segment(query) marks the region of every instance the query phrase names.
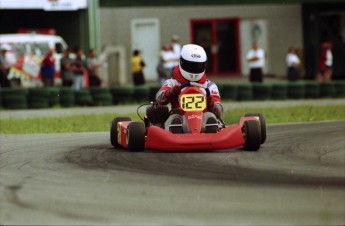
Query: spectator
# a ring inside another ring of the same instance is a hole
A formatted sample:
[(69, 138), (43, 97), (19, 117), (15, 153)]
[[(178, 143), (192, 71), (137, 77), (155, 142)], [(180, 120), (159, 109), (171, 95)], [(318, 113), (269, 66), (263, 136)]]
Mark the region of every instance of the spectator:
[(89, 79), (89, 86), (94, 86), (99, 87), (101, 84), (101, 79), (98, 71), (101, 65), (99, 60), (97, 57), (96, 50), (94, 49), (90, 49), (89, 52), (89, 56), (87, 60), (87, 67)]
[(75, 58), (73, 66), (74, 80), (73, 86), (75, 90), (79, 90), (84, 87), (84, 73), (86, 72), (87, 68), (86, 62), (83, 58), (84, 54), (83, 49), (79, 47), (77, 47), (76, 49), (75, 47), (75, 52), (76, 58)]
[(71, 49), (69, 48), (65, 50), (63, 56), (60, 61), (61, 69), (62, 86), (67, 87), (71, 87), (73, 84), (74, 79), (73, 68), (73, 61), (70, 57)]
[(181, 49), (181, 45), (179, 43), (179, 36), (177, 35), (173, 35), (171, 41), (172, 48), (175, 55), (175, 59), (176, 59), (175, 63), (174, 67), (175, 66), (179, 65), (179, 60)]
[(10, 85), (10, 83), (7, 77), (7, 76), (9, 72), (10, 67), (8, 63), (6, 61), (6, 52), (11, 50), (11, 46), (7, 44), (2, 44), (0, 48), (1, 52), (0, 53), (0, 87), (9, 87)]
[(300, 64), (301, 63), (299, 58), (294, 47), (290, 47), (286, 56), (287, 74), (288, 81), (295, 81), (299, 80), (300, 76), (299, 68)]
[(319, 81), (317, 82), (330, 81), (332, 77), (333, 54), (332, 53), (332, 45), (330, 41), (328, 40), (326, 40), (320, 44), (320, 51), (319, 70), (315, 80)]
[(160, 84), (162, 85), (165, 81), (167, 79), (171, 78), (173, 69), (176, 65), (176, 62), (178, 59), (174, 52), (172, 46), (169, 44), (165, 44), (162, 48), (161, 52), (160, 53), (160, 63), (158, 71), (159, 71), (159, 76)]
[(136, 86), (145, 84), (144, 74), (143, 73), (143, 69), (145, 66), (145, 64), (141, 57), (140, 52), (139, 50), (134, 50), (133, 52), (133, 56), (131, 60), (132, 66), (132, 73), (134, 85), (136, 85)]
[(54, 54), (54, 50), (50, 48), (48, 52), (42, 61), (41, 66), (42, 81), (45, 87), (50, 87), (54, 86), (55, 68), (55, 59), (53, 55)]
[(259, 46), (257, 42), (253, 42), (252, 47), (252, 48), (247, 54), (246, 58), (249, 64), (250, 72), (250, 82), (263, 82), (263, 69), (265, 62), (265, 54), (263, 49), (259, 48)]

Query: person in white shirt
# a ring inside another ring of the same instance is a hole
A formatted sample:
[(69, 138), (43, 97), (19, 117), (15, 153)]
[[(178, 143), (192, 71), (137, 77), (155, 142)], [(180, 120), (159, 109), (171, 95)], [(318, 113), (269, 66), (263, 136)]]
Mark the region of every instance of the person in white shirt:
[(157, 70), (159, 74), (159, 80), (160, 84), (163, 84), (165, 80), (171, 78), (172, 76), (172, 71), (175, 66), (176, 66), (176, 61), (180, 58), (176, 58), (176, 56), (171, 45), (168, 43), (163, 46), (161, 51), (160, 52), (160, 66), (159, 64)]
[(265, 62), (265, 54), (263, 49), (259, 48), (259, 46), (257, 42), (253, 42), (252, 47), (252, 49), (247, 53), (246, 58), (249, 64), (250, 72), (250, 78), (249, 76), (250, 82), (263, 82), (263, 69)]
[(296, 81), (300, 78), (300, 74), (298, 68), (300, 65), (300, 60), (296, 53), (296, 49), (292, 47), (290, 47), (286, 56), (287, 74), (288, 81)]
[(173, 35), (171, 39), (171, 43), (173, 51), (175, 55), (175, 57), (177, 60), (175, 62), (175, 66), (179, 65), (179, 60), (181, 49), (181, 45), (179, 43), (179, 36), (177, 35)]

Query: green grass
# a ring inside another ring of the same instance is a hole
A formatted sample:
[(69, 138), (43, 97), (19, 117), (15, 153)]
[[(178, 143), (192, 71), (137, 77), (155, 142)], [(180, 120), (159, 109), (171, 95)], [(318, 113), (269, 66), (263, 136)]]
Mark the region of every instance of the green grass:
[[(121, 115), (107, 114), (95, 114), (93, 115), (88, 115), (68, 116), (52, 118), (40, 118), (18, 119), (0, 119), (0, 134), (15, 134), (48, 133), (82, 132), (109, 131), (111, 119)], [(225, 111), (222, 118), (227, 124), (238, 123), (240, 117), (247, 113), (261, 112), (266, 118), (267, 124), (274, 123), (303, 122), (330, 120), (345, 120), (345, 105), (333, 105), (331, 106), (304, 106), (292, 107), (270, 108), (244, 108)], [(134, 112), (133, 114), (127, 115), (136, 121), (141, 120)]]
[(291, 107), (269, 108), (245, 108), (230, 110), (224, 112), (223, 117), (224, 121), (228, 123), (236, 123), (240, 117), (247, 113), (255, 113), (260, 112), (265, 116), (267, 124), (274, 123), (280, 123), (303, 122), (323, 121), (328, 120), (345, 120), (345, 105), (333, 105), (329, 106), (305, 106)]

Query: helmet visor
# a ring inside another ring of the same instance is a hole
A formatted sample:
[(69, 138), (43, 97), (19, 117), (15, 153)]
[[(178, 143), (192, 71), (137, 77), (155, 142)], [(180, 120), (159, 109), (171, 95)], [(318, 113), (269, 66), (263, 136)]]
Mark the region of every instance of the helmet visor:
[(186, 60), (181, 57), (180, 60), (180, 65), (182, 69), (190, 73), (195, 74), (201, 73), (205, 71), (206, 67), (206, 61), (204, 62), (193, 62)]

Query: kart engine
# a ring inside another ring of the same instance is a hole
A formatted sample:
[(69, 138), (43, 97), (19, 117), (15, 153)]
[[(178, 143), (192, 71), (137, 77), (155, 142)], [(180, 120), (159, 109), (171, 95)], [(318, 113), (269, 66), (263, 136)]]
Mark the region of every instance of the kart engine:
[(150, 122), (154, 125), (159, 124), (163, 125), (165, 121), (166, 121), (170, 114), (169, 113), (169, 108), (165, 105), (154, 104), (156, 103), (149, 105), (146, 110), (146, 115)]

